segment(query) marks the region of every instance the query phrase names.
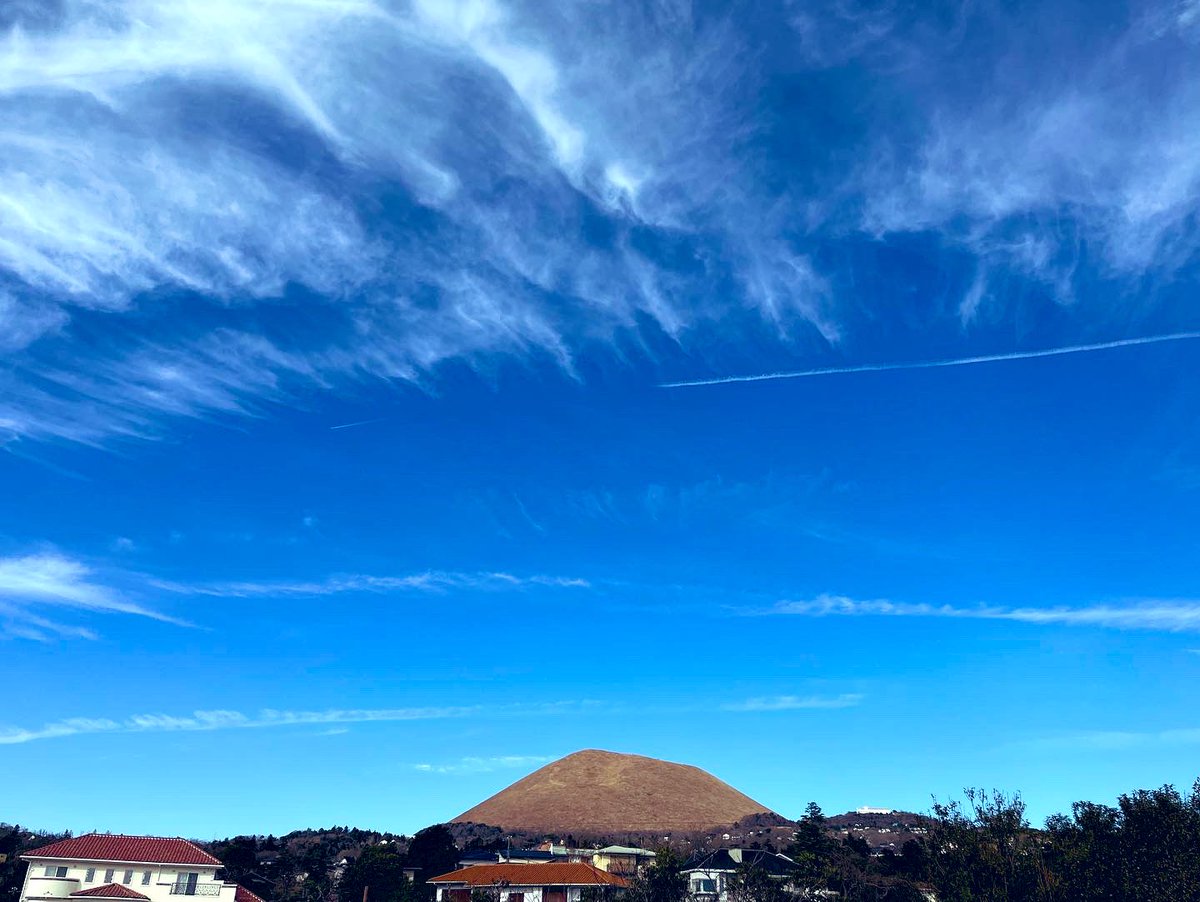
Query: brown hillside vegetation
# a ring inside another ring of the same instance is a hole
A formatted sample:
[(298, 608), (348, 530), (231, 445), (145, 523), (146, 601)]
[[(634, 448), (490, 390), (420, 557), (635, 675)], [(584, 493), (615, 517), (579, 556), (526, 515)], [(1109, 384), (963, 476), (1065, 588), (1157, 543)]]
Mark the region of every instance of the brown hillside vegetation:
[(699, 768), (641, 756), (594, 750), (573, 753), (536, 771), (455, 818), (453, 822), (489, 824), (511, 830), (520, 829), (552, 833), (597, 833), (680, 832), (729, 825), (753, 814), (770, 813), (769, 809)]

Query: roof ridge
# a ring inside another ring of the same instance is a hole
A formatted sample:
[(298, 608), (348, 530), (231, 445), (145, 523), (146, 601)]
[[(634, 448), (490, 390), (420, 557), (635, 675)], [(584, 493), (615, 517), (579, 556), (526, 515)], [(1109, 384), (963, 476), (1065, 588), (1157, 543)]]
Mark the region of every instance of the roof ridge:
[(166, 836), (150, 834), (135, 834), (117, 833), (94, 830), (72, 836), (65, 837), (68, 839), (78, 839), (90, 836), (104, 836), (116, 838), (162, 840), (183, 841), (195, 844), (199, 841), (181, 836)]
[(61, 839), (21, 853), (21, 857), (28, 859), (47, 858), (59, 858), (81, 860), (178, 864), (189, 864), (220, 867), (222, 863), (196, 841), (180, 837), (171, 837), (91, 832)]

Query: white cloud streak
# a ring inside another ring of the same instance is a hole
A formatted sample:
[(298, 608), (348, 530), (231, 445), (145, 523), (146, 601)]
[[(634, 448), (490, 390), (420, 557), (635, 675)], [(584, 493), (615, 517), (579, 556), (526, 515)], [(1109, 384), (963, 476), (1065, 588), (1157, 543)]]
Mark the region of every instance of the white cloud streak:
[(456, 775), (488, 773), (501, 770), (522, 769), (532, 768), (553, 760), (550, 756), (509, 755), (509, 756), (477, 757), (465, 757), (453, 763), (439, 764), (422, 763), (414, 765), (413, 769), (420, 772), (443, 775)]
[(1200, 601), (1180, 600), (1153, 600), (1125, 605), (1105, 604), (1082, 607), (1011, 607), (988, 605), (973, 607), (896, 602), (885, 600), (856, 600), (842, 596), (822, 595), (810, 601), (783, 601), (760, 613), (814, 617), (904, 617), (995, 620), (1044, 625), (1088, 626), (1114, 629), (1171, 632), (1200, 632)]
[(463, 572), (427, 571), (421, 573), (399, 576), (378, 576), (355, 574), (333, 576), (324, 580), (305, 582), (272, 582), (180, 583), (150, 579), (149, 586), (178, 594), (230, 598), (305, 596), (323, 596), (350, 593), (439, 592), (454, 590), (480, 590), (485, 591), (524, 590), (533, 588), (586, 589), (592, 587), (588, 581), (578, 578), (538, 575), (523, 577), (501, 572)]
[(723, 710), (734, 712), (772, 712), (806, 710), (834, 710), (858, 706), (864, 699), (863, 694), (851, 693), (845, 693), (834, 696), (806, 696), (784, 695), (751, 698), (741, 702), (727, 704), (722, 706)]
[(102, 614), (120, 614), (144, 617), (179, 626), (191, 626), (187, 622), (158, 612), (126, 599), (118, 591), (100, 582), (92, 568), (77, 560), (55, 553), (43, 553), (21, 556), (0, 558), (0, 617), (5, 621), (0, 633), (16, 638), (44, 640), (51, 638), (95, 638), (95, 633), (87, 628), (58, 624), (36, 613), (34, 609), (55, 608)]
[(663, 383), (658, 387), (669, 388), (707, 386), (733, 383), (752, 382), (848, 374), (943, 368), (1052, 357), (1110, 350), (1169, 342), (1200, 340), (1200, 332), (1182, 332), (1046, 349), (918, 362), (872, 364), (843, 367), (830, 367), (805, 370), (724, 377)]
[(202, 583), (181, 583), (129, 572), (101, 574), (81, 561), (54, 551), (0, 559), (0, 638), (48, 641), (58, 638), (96, 638), (96, 633), (88, 627), (59, 623), (43, 615), (46, 608), (90, 614), (138, 616), (177, 626), (194, 627), (191, 622), (156, 610), (131, 599), (111, 584), (131, 584), (143, 596), (153, 591), (186, 597), (235, 598), (319, 597), (350, 593), (366, 594), (529, 591), (538, 589), (576, 591), (593, 588), (590, 582), (582, 578), (545, 575), (518, 576), (503, 572), (471, 572), (429, 571), (397, 576), (344, 574), (313, 581), (241, 581)]
[(325, 726), (336, 729), (336, 725), (374, 723), (395, 723), (498, 716), (552, 716), (573, 713), (595, 707), (595, 702), (558, 701), (545, 703), (364, 709), (295, 710), (263, 709), (252, 715), (234, 710), (198, 710), (189, 715), (141, 714), (121, 719), (95, 718), (67, 718), (34, 728), (0, 727), (0, 745), (26, 743), (41, 740), (93, 734), (127, 734), (187, 732), (288, 727)]

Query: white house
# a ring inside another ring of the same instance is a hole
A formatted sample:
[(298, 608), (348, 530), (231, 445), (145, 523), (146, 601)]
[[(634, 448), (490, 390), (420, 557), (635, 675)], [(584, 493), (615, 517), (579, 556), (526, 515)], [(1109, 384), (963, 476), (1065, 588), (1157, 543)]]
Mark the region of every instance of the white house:
[(552, 862), (523, 864), (505, 863), (475, 865), (433, 878), (428, 882), (436, 888), (436, 902), (470, 902), (472, 890), (491, 890), (496, 902), (580, 902), (584, 888), (624, 889), (629, 885), (627, 880), (583, 862)]
[(246, 888), (216, 878), (222, 862), (185, 839), (105, 834), (87, 834), (51, 844), (22, 854), (29, 865), (19, 902), (39, 902), (121, 900), (125, 902), (182, 902), (178, 896), (210, 896), (213, 902), (263, 902)]
[(688, 892), (698, 902), (727, 902), (730, 882), (740, 869), (746, 867), (762, 869), (771, 879), (787, 884), (791, 879), (795, 864), (788, 856), (759, 849), (721, 849), (696, 855), (684, 865), (682, 872), (688, 880)]

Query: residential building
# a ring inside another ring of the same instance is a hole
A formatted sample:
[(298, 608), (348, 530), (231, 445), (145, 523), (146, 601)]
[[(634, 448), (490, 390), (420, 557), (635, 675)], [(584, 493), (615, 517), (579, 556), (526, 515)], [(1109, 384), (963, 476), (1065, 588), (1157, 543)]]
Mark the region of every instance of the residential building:
[(602, 870), (629, 878), (636, 876), (646, 867), (654, 863), (656, 856), (655, 852), (641, 848), (612, 845), (593, 852), (591, 858), (592, 864)]
[(495, 902), (581, 902), (583, 891), (588, 888), (619, 890), (629, 886), (627, 879), (582, 862), (552, 862), (525, 864), (502, 863), (475, 865), (433, 878), (428, 882), (435, 887), (437, 902), (470, 902), (472, 890), (492, 890)]
[(773, 879), (785, 883), (791, 880), (795, 866), (793, 861), (785, 855), (756, 849), (720, 849), (696, 855), (685, 864), (682, 873), (687, 877), (689, 893), (699, 902), (727, 902), (730, 879), (743, 867), (761, 868)]
[(21, 858), (30, 863), (18, 902), (54, 902), (58, 900), (142, 902), (181, 902), (179, 896), (205, 896), (216, 902), (263, 902), (260, 898), (243, 887), (217, 879), (221, 862), (192, 842), (183, 839), (93, 833), (63, 840), (22, 854)]

